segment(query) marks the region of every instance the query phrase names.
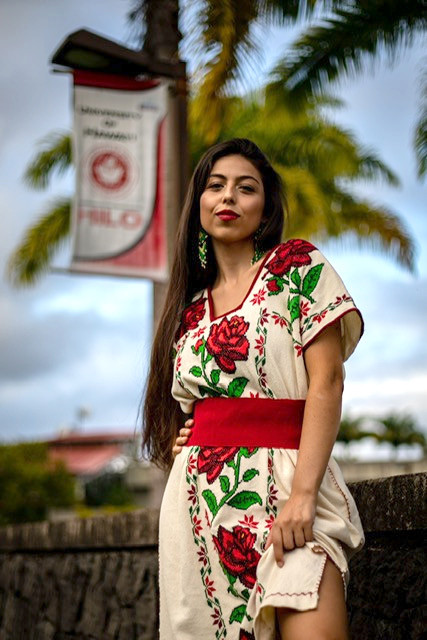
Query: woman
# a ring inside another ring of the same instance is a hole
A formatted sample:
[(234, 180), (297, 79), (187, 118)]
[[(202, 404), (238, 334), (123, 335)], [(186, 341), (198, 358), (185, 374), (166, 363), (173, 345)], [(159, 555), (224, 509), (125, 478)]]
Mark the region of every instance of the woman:
[[(281, 244), (283, 216), (280, 179), (260, 150), (249, 140), (235, 139), (210, 148), (194, 171), (180, 223), (168, 295), (154, 343), (145, 408), (144, 446), (152, 460), (167, 467), (172, 463), (172, 443), (175, 457), (162, 503), (160, 522), (160, 636), (162, 640), (219, 639), (256, 640), (348, 639), (344, 592), (348, 579), (348, 557), (363, 545), (363, 534), (357, 510), (337, 466), (330, 455), (339, 428), (343, 379), (343, 362), (353, 351), (363, 330), (361, 317), (341, 280), (322, 254), (309, 242), (293, 239)], [(180, 413), (193, 414), (180, 432), (184, 419)]]

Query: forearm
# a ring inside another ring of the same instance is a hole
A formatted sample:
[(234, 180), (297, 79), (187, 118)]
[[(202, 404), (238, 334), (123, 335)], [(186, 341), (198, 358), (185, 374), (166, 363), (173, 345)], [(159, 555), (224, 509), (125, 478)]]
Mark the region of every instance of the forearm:
[(300, 446), (297, 463), (292, 486), (292, 494), (307, 495), (317, 498), (317, 494), (324, 475), (339, 428), (341, 412), (343, 377), (338, 373), (329, 380), (313, 381), (310, 385), (306, 400)]

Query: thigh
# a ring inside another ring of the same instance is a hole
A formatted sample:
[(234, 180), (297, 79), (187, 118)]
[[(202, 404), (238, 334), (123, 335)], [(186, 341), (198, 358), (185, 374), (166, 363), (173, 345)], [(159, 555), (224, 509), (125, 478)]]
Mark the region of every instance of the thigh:
[(328, 559), (326, 563), (319, 591), (319, 599), (317, 608), (309, 611), (299, 611), (283, 608), (276, 610), (281, 640), (319, 640), (349, 640), (347, 616), (344, 593), (344, 587), (341, 575), (336, 566)]

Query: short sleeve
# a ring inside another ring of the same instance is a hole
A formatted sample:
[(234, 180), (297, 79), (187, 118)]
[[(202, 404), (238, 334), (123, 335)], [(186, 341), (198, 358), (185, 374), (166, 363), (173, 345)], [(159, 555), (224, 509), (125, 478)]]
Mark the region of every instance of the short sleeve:
[(344, 362), (352, 354), (363, 333), (363, 320), (360, 312), (337, 272), (319, 250), (314, 247), (311, 251), (307, 252), (305, 264), (294, 270), (290, 270), (290, 284), (288, 306), (291, 312), (298, 306), (299, 325), (301, 344), (303, 350), (309, 346), (324, 329), (336, 321), (340, 322)]
[(183, 364), (185, 360), (184, 352), (187, 338), (194, 332), (199, 331), (199, 324), (204, 320), (206, 313), (206, 303), (207, 299), (203, 291), (195, 294), (192, 299), (190, 304), (185, 307), (182, 312), (176, 329), (172, 348), (173, 370), (173, 377), (171, 391), (172, 395), (179, 403), (183, 412), (188, 414), (192, 413), (195, 397), (192, 393), (186, 386), (183, 376)]

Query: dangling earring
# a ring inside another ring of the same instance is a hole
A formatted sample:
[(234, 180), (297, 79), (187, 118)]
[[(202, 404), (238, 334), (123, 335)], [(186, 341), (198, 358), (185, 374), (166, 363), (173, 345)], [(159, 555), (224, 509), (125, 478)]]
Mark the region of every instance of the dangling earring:
[(198, 249), (199, 261), (202, 268), (206, 270), (207, 264), (207, 241), (208, 235), (206, 231), (202, 228), (200, 228), (199, 233), (198, 245)]
[(264, 224), (261, 224), (258, 228), (254, 235), (254, 254), (252, 258), (251, 263), (252, 265), (256, 263), (257, 261), (261, 259), (265, 252), (261, 248), (258, 243), (265, 226)]

